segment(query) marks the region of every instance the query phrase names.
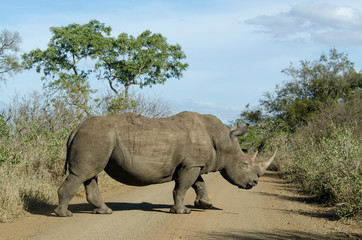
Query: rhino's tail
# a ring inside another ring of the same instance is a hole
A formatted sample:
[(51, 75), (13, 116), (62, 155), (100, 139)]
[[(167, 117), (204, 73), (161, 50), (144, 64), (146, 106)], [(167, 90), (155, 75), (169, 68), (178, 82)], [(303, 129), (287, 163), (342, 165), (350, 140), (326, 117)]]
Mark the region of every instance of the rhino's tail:
[(78, 128), (74, 129), (76, 130), (73, 130), (68, 139), (67, 144), (67, 148), (66, 159), (64, 167), (64, 175), (68, 174), (67, 173), (68, 167), (69, 167), (70, 151), (70, 147), (75, 136), (78, 131)]

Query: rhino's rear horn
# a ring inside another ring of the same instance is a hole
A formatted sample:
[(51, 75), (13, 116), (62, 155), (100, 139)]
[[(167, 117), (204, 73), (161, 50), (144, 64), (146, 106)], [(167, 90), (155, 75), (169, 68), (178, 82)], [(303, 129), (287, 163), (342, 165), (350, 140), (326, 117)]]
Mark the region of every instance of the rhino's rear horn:
[(257, 158), (258, 150), (256, 150), (256, 151), (253, 155), (251, 159), (252, 164), (256, 163), (255, 162), (256, 156)]
[(243, 136), (246, 133), (249, 126), (249, 124), (245, 124), (247, 125), (243, 127), (238, 128), (240, 127), (234, 127), (231, 129), (230, 136), (231, 137)]

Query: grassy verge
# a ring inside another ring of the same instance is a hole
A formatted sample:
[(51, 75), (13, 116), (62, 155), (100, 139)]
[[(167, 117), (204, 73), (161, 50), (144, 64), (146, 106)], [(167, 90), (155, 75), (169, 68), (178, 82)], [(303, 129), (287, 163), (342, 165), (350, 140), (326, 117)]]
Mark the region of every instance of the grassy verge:
[[(36, 93), (22, 98), (15, 97), (8, 109), (0, 110), (0, 222), (10, 222), (28, 211), (46, 204), (57, 204), (57, 189), (64, 180), (63, 171), (66, 155), (66, 143), (70, 133), (84, 118), (74, 106), (65, 102), (64, 98), (59, 99), (53, 98), (49, 100), (42, 95)], [(159, 99), (144, 99), (140, 97), (137, 99), (137, 107), (134, 111), (150, 117), (159, 117), (169, 114), (169, 110), (166, 105), (161, 103)], [(103, 190), (120, 185), (102, 172), (99, 177), (100, 186)], [(83, 195), (84, 191), (81, 187), (78, 195)]]
[(320, 198), (323, 202), (329, 203), (335, 206), (336, 213), (340, 218), (353, 217), (360, 217), (362, 208), (362, 188), (361, 167), (362, 145), (360, 141), (353, 139), (351, 130), (347, 127), (336, 127), (329, 138), (323, 138), (319, 141), (310, 137), (305, 139), (300, 137), (295, 137), (291, 147), (293, 156), (290, 162), (286, 164), (284, 172), (287, 177), (300, 185), (302, 189), (309, 193), (313, 194)]
[(22, 215), (28, 210), (39, 207), (47, 203), (54, 203), (56, 200), (55, 184), (52, 184), (47, 177), (40, 174), (32, 174), (26, 170), (29, 167), (25, 166), (1, 166), (0, 171), (0, 222), (8, 222)]
[(11, 221), (19, 216), (23, 215), (27, 210), (49, 203), (54, 203), (56, 200), (56, 188), (62, 178), (62, 170), (65, 158), (65, 143), (67, 138), (68, 132), (77, 122), (70, 111), (63, 104), (55, 102), (50, 106), (41, 96), (35, 94), (31, 96), (23, 99), (15, 98), (11, 106), (0, 113), (0, 222), (4, 222)]
[(357, 103), (349, 106), (339, 107), (320, 113), (310, 120), (307, 125), (298, 130), (294, 135), (287, 135), (282, 133), (270, 141), (269, 150), (278, 146), (280, 150), (274, 167), (282, 171), (286, 177), (298, 185), (303, 190), (317, 197), (323, 202), (333, 206), (338, 217), (342, 219), (350, 218), (361, 219), (362, 211), (362, 168), (361, 164), (362, 156), (362, 128), (360, 120), (362, 116), (360, 105)]

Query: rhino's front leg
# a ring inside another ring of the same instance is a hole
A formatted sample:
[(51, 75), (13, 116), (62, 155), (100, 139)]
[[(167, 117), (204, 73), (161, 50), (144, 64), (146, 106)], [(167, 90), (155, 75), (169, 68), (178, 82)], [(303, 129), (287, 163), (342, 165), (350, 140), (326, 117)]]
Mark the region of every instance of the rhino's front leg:
[(196, 198), (194, 204), (195, 207), (201, 209), (209, 209), (213, 207), (208, 197), (208, 194), (206, 185), (202, 177), (200, 176), (199, 175), (196, 181), (192, 186), (196, 193)]
[(182, 214), (188, 214), (190, 213), (190, 209), (186, 208), (184, 204), (184, 199), (186, 191), (194, 184), (200, 173), (201, 168), (199, 167), (191, 167), (193, 168), (188, 168), (182, 169), (178, 172), (176, 177), (175, 178), (175, 187), (173, 191), (174, 204), (170, 210), (171, 213)]

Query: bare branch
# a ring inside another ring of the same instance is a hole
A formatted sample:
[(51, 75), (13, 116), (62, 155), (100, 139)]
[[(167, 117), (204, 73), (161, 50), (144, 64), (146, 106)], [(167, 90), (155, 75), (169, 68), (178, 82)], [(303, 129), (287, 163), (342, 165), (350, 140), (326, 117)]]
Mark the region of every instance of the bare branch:
[(116, 78), (112, 78), (114, 79), (109, 79), (109, 83), (110, 87), (112, 90), (113, 91), (114, 91), (117, 96), (119, 96), (119, 92), (113, 87), (113, 83)]

